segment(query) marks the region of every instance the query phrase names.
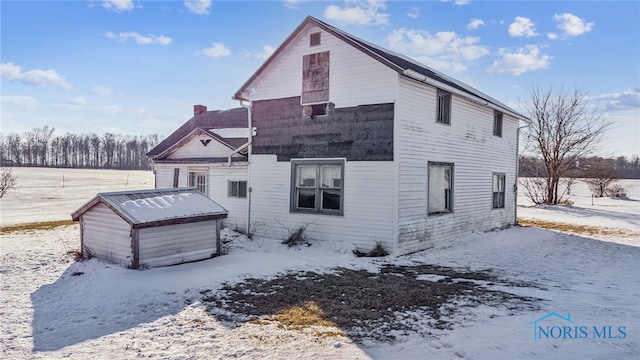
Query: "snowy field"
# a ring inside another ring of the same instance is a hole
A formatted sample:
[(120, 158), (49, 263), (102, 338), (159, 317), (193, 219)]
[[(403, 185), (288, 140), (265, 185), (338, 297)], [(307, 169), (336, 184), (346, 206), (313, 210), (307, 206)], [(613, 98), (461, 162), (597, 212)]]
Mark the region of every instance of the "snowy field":
[[(297, 359), (640, 359), (640, 208), (640, 181), (621, 181), (629, 189), (628, 200), (591, 199), (586, 186), (575, 186), (572, 207), (531, 207), (522, 198), (518, 213), (523, 219), (581, 225), (603, 229), (588, 235), (525, 227), (473, 234), (447, 245), (403, 257), (355, 258), (348, 244), (324, 243), (302, 248), (289, 248), (272, 239), (250, 239), (227, 230), (222, 231), (228, 255), (204, 261), (169, 267), (135, 271), (98, 261), (75, 262), (66, 251), (79, 248), (78, 225), (64, 226), (49, 230), (22, 230), (0, 234), (0, 356), (4, 359), (100, 358), (105, 359), (157, 358), (162, 359)], [(20, 188), (0, 199), (2, 225), (69, 219), (69, 213), (99, 192), (153, 187), (151, 172), (15, 168)], [(238, 313), (237, 295), (248, 304), (262, 298), (275, 298), (289, 290), (283, 279), (297, 285), (318, 282), (323, 286), (315, 293), (291, 295), (308, 301), (292, 304), (290, 308), (304, 308), (322, 320), (305, 327), (283, 323), (288, 310), (251, 319)], [(384, 322), (365, 321), (356, 326), (338, 326), (341, 322), (321, 294), (336, 294), (329, 300), (363, 314), (362, 299), (346, 295), (348, 286), (331, 290), (329, 278), (337, 273), (344, 277), (365, 274), (360, 297), (372, 297), (371, 310), (381, 311)], [(424, 291), (439, 290), (430, 297), (448, 299), (429, 309), (407, 305), (401, 308), (404, 294), (415, 288), (387, 291), (395, 278)], [(247, 291), (248, 286), (271, 286), (272, 292)], [(390, 303), (388, 310), (377, 305)], [(579, 226), (570, 229), (579, 232)]]

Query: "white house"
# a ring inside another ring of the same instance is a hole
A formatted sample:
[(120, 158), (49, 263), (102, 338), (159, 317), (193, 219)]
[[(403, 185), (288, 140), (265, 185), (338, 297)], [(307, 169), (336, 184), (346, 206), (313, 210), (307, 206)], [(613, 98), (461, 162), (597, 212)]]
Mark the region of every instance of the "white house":
[(81, 249), (84, 255), (89, 255), (132, 268), (163, 266), (210, 258), (221, 253), (220, 232), (221, 220), (227, 216), (227, 210), (194, 188), (136, 190), (117, 192), (99, 193), (71, 214), (73, 220), (80, 222)]
[[(291, 229), (306, 227), (308, 235), (315, 240), (354, 244), (364, 251), (380, 243), (393, 254), (405, 254), (431, 247), (437, 242), (447, 242), (473, 232), (503, 227), (516, 222), (517, 141), (519, 121), (526, 118), (507, 106), (483, 93), (413, 60), (366, 42), (312, 17), (307, 17), (234, 96), (243, 107), (229, 111), (245, 115), (234, 127), (244, 127), (245, 144), (208, 149), (203, 140), (224, 144), (224, 139), (210, 134), (231, 126), (223, 121), (207, 123), (200, 131), (175, 133), (150, 153), (159, 187), (174, 185), (196, 185), (191, 173), (206, 172), (204, 191), (230, 210), (229, 216), (244, 230), (248, 226), (269, 237), (284, 238)], [(236, 199), (235, 181), (246, 190), (246, 198)], [(229, 203), (242, 199), (242, 204), (235, 208)], [(187, 124), (195, 122), (203, 114), (196, 114)], [(207, 116), (219, 116), (219, 112), (206, 112)]]

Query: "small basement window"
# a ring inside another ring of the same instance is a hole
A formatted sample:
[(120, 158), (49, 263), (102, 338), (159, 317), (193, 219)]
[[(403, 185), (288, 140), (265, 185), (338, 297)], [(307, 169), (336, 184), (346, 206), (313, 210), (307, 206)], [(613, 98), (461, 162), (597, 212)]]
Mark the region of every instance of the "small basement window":
[(246, 198), (247, 196), (247, 181), (228, 181), (228, 197)]
[(314, 33), (310, 34), (310, 46), (317, 46), (321, 44), (321, 33), (319, 32)]

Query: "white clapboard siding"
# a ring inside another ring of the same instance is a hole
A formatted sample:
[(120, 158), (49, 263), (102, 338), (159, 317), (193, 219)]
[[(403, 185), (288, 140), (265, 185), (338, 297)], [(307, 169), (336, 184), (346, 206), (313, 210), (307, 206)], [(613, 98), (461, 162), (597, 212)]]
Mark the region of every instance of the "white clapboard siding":
[(139, 229), (139, 256), (140, 268), (148, 267), (163, 266), (210, 258), (216, 253), (216, 220), (206, 221), (146, 228)]
[[(207, 135), (201, 134), (194, 137), (181, 146), (168, 156), (168, 158), (173, 160), (180, 159), (206, 158), (217, 158), (228, 157), (233, 151), (233, 150)], [(205, 147), (201, 141), (209, 141)], [(234, 157), (241, 157), (241, 155), (235, 154)]]
[(83, 227), (82, 231), (83, 245), (85, 249), (89, 251), (98, 258), (111, 262), (128, 266), (132, 266), (131, 232), (131, 228), (129, 224), (104, 204), (99, 203), (82, 215), (81, 223)]
[[(394, 101), (397, 78), (397, 73), (391, 69), (332, 35), (314, 26), (308, 25), (284, 50), (261, 75), (258, 81), (250, 86), (251, 101), (292, 97), (301, 95), (302, 87), (302, 67), (303, 55), (328, 51), (330, 52), (329, 78), (329, 101), (334, 103), (337, 108), (368, 104), (389, 103)], [(309, 33), (321, 31), (321, 45), (310, 47), (309, 42)]]
[[(476, 231), (483, 231), (515, 223), (513, 186), (515, 181), (517, 119), (504, 114), (503, 125), (503, 137), (493, 136), (493, 110), (452, 94), (451, 126), (435, 123), (436, 111), (436, 88), (400, 77), (399, 95), (396, 104), (395, 124), (396, 138), (395, 151), (399, 177), (398, 188), (398, 253), (407, 253), (431, 247), (437, 242), (450, 241)], [(427, 201), (428, 161), (454, 163), (454, 186), (453, 214), (428, 216)], [(506, 174), (505, 209), (492, 209), (492, 173)]]
[[(214, 200), (228, 211), (228, 217), (223, 220), (223, 226), (235, 230), (246, 231), (247, 227), (247, 210), (248, 202), (247, 198), (243, 198), (229, 197), (227, 192), (228, 186), (228, 181), (247, 181), (247, 164), (239, 165), (235, 164), (230, 167), (222, 164), (209, 164), (203, 166), (208, 174), (208, 197)], [(169, 188), (173, 187), (174, 168), (179, 168), (179, 182), (178, 187), (188, 187), (188, 179), (187, 174), (190, 169), (204, 169), (202, 164), (195, 164), (189, 165), (182, 164), (178, 165), (170, 164), (156, 164), (155, 167), (156, 188)]]
[(307, 227), (307, 234), (312, 240), (332, 242), (336, 249), (348, 249), (354, 245), (363, 250), (371, 250), (379, 241), (388, 251), (392, 252), (395, 240), (394, 226), (395, 202), (393, 162), (375, 161), (364, 162), (346, 161), (344, 173), (344, 216), (290, 213), (290, 199), (291, 167), (290, 162), (276, 162), (276, 155), (253, 155), (252, 160), (252, 174), (259, 174), (251, 184), (253, 189), (252, 196), (251, 223), (257, 230), (257, 234), (277, 239), (285, 239), (288, 235), (288, 230), (295, 230), (300, 227)]

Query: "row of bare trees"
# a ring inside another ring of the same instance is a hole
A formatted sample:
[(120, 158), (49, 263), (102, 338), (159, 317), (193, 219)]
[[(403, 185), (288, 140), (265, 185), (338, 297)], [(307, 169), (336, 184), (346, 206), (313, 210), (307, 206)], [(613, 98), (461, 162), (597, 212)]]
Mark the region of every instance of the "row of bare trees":
[(135, 136), (106, 133), (101, 136), (93, 133), (89, 134), (74, 134), (68, 133), (58, 136), (54, 136), (54, 129), (47, 126), (29, 131), (22, 134), (0, 134), (0, 159), (3, 165), (20, 166), (37, 166), (87, 168), (134, 169), (149, 169), (150, 165), (145, 154), (160, 142), (160, 136), (156, 134), (145, 136)]
[[(615, 158), (589, 157), (579, 158), (568, 167), (565, 177), (584, 178), (602, 177), (604, 175), (618, 179), (640, 179), (640, 157), (636, 155), (629, 157), (620, 156)], [(519, 177), (544, 177), (546, 174), (546, 167), (542, 158), (530, 156), (520, 156)]]

